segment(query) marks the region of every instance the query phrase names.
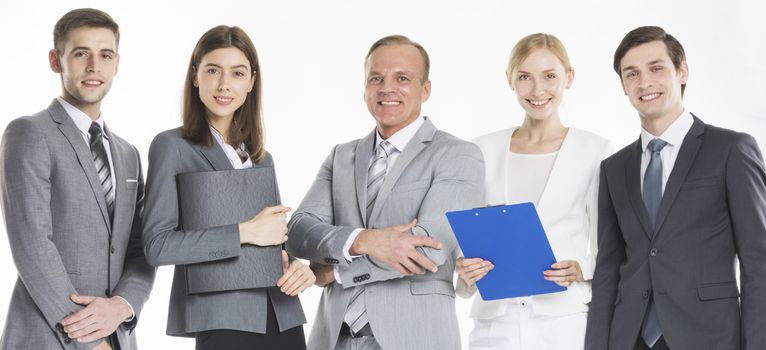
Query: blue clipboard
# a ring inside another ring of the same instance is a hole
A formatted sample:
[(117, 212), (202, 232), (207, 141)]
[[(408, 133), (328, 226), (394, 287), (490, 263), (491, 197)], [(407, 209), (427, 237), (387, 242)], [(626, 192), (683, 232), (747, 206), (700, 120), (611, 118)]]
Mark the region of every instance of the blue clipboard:
[(446, 215), (465, 257), (479, 257), (492, 262), (496, 267), (476, 283), (483, 301), (560, 292), (567, 289), (543, 278), (543, 271), (548, 270), (556, 260), (533, 203), (523, 203), (449, 212)]

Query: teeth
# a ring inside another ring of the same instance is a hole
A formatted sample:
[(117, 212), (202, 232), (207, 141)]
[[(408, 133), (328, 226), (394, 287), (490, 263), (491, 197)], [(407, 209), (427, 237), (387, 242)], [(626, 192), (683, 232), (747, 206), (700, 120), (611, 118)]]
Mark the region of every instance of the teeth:
[(529, 100), (530, 103), (536, 106), (540, 106), (545, 104), (550, 100)]
[(383, 105), (390, 106), (398, 105), (401, 103), (397, 101), (381, 101), (380, 103)]
[(102, 83), (99, 81), (88, 80), (83, 82), (83, 83), (87, 85), (99, 85)]
[(659, 97), (661, 95), (658, 93), (653, 93), (653, 94), (642, 96), (639, 98), (644, 101), (652, 100)]
[(233, 100), (233, 98), (227, 97), (215, 97), (216, 100), (223, 102), (229, 102)]

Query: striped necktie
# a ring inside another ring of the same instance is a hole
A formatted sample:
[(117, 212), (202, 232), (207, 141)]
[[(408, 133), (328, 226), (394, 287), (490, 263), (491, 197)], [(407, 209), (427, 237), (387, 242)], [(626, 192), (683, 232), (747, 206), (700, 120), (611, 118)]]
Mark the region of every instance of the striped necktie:
[[(396, 148), (387, 141), (382, 141), (376, 148), (376, 153), (368, 170), (367, 184), (366, 216), (369, 227), (369, 221), (371, 212), (383, 183), (386, 174), (388, 158)], [(360, 285), (355, 287), (344, 318), (344, 322), (348, 325), (351, 331), (355, 333), (362, 329), (369, 321), (366, 312), (366, 308), (364, 298), (365, 285)]]
[(93, 158), (94, 163), (107, 206), (109, 215), (111, 222), (113, 219), (115, 197), (109, 162), (103, 142), (103, 133), (100, 125), (94, 121), (89, 128), (90, 140), (90, 148)]

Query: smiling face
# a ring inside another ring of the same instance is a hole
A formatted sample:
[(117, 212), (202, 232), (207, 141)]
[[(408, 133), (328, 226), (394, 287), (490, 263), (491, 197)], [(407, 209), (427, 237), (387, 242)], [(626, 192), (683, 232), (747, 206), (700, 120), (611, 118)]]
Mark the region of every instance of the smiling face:
[(558, 108), (562, 101), (564, 89), (570, 88), (574, 75), (573, 71), (567, 72), (561, 60), (549, 50), (543, 48), (534, 51), (513, 71), (508, 75), (509, 83), (516, 94), (517, 100), (526, 113), (526, 117), (537, 120), (543, 120), (553, 117), (558, 118)]
[(255, 79), (250, 63), (242, 51), (235, 47), (217, 49), (205, 54), (197, 67), (193, 84), (199, 88), (199, 96), (206, 108), (206, 114), (209, 121), (218, 118), (231, 119), (238, 108), (242, 106), (253, 87)]
[(51, 69), (61, 75), (62, 87), (62, 98), (88, 115), (95, 120), (100, 114), (100, 103), (110, 89), (113, 78), (117, 73), (119, 57), (117, 53), (117, 43), (115, 34), (110, 29), (83, 27), (69, 31), (66, 41), (62, 47), (62, 52), (55, 49), (49, 52), (49, 61)]
[(377, 48), (369, 57), (366, 63), (366, 85), (364, 97), (368, 109), (375, 119), (377, 124), (378, 130), (383, 138), (387, 138), (411, 123), (420, 116), (421, 105), (430, 97), (430, 81), (423, 82), (424, 72), (424, 61), (418, 49), (411, 45), (385, 45)]
[(688, 77), (688, 68), (685, 62), (681, 62), (680, 67), (676, 69), (670, 58), (665, 42), (659, 41), (653, 41), (631, 48), (620, 61), (620, 73), (624, 92), (634, 107), (638, 111), (643, 124), (662, 121), (668, 124), (680, 115), (683, 110), (682, 99), (682, 84), (686, 84)]

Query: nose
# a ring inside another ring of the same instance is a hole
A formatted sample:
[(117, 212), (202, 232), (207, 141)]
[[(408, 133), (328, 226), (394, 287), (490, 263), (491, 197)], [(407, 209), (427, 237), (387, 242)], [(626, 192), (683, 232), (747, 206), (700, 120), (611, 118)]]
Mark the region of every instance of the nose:
[(650, 77), (648, 75), (644, 74), (639, 74), (638, 81), (638, 85), (640, 88), (644, 88), (644, 89), (652, 87), (652, 81)]
[(385, 78), (381, 84), (380, 91), (381, 93), (391, 92), (395, 90), (395, 85), (393, 79)]
[(230, 85), (229, 78), (227, 74), (221, 74), (219, 79), (218, 82), (218, 88), (217, 86), (218, 91), (229, 91), (230, 89)]
[(86, 71), (89, 73), (94, 73), (100, 71), (99, 61), (95, 55), (89, 55), (87, 62)]
[(532, 92), (533, 96), (538, 96), (542, 95), (545, 90), (545, 86), (544, 82), (541, 81), (533, 78), (532, 83)]

